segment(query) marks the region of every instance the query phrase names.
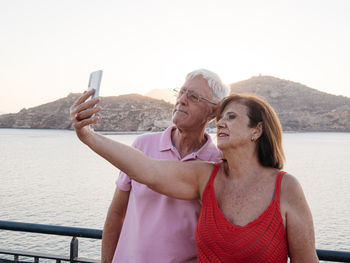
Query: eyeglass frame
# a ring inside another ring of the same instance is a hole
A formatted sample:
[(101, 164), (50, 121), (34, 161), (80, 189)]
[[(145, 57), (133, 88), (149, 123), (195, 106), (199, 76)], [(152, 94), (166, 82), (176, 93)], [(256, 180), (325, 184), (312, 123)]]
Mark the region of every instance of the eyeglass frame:
[[(186, 94), (186, 98), (192, 101), (198, 100), (197, 101), (197, 102), (201, 102), (202, 101), (207, 102), (214, 105), (217, 105), (217, 103), (215, 103), (201, 96), (195, 92), (190, 90), (185, 89), (185, 91), (182, 89), (178, 88), (174, 88), (173, 90), (176, 94), (177, 95), (173, 94), (178, 98), (179, 98), (183, 95)], [(193, 97), (191, 100), (190, 96), (194, 96)]]

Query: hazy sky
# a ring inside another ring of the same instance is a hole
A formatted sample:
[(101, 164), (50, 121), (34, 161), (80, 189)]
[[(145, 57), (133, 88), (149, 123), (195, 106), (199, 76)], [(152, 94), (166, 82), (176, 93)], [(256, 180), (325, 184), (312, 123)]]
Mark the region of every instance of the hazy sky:
[(0, 68), (1, 94), (0, 113), (9, 112), (16, 112), (23, 108), (29, 108), (67, 96), (71, 92), (81, 92), (86, 89), (90, 72), (100, 69), (104, 70), (100, 96), (106, 96), (133, 93), (144, 94), (152, 88), (172, 88), (181, 85), (187, 72), (200, 68), (207, 68), (218, 73), (226, 84), (242, 80), (261, 74), (291, 80), (332, 94), (350, 96), (350, 0), (344, 0), (263, 0), (250, 1), (246, 0), (115, 0), (0, 0), (1, 5), (0, 12)]

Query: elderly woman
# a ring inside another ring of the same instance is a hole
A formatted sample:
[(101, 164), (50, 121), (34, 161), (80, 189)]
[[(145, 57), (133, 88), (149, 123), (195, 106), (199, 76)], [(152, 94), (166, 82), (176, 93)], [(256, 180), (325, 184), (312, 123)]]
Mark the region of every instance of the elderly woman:
[[(101, 107), (89, 108), (100, 100), (85, 101), (94, 91), (85, 93), (71, 108), (71, 116), (75, 130), (80, 140), (101, 156), (139, 182), (160, 193), (176, 198), (188, 200), (198, 200), (203, 204), (195, 235), (198, 252), (198, 262), (286, 262), (289, 256), (292, 262), (318, 262), (315, 246), (313, 222), (311, 213), (301, 187), (295, 177), (282, 171), (284, 156), (282, 145), (282, 131), (278, 117), (270, 105), (260, 98), (253, 95), (233, 94), (223, 100), (219, 106), (217, 113), (217, 144), (223, 155), (223, 160), (217, 163), (196, 161), (182, 162), (151, 159), (139, 151), (110, 139), (92, 131), (89, 126), (98, 120), (97, 116), (91, 117), (93, 113), (100, 111)], [(80, 121), (73, 117), (77, 114), (85, 119)]]

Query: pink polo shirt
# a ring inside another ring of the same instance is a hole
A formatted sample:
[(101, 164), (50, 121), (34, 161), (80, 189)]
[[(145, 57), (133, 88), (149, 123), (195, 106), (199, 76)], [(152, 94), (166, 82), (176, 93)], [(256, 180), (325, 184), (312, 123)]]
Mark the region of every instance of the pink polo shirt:
[[(195, 242), (195, 230), (201, 207), (197, 200), (191, 201), (171, 198), (153, 191), (146, 186), (130, 179), (125, 173), (121, 172), (116, 183), (119, 189), (125, 191), (130, 191), (128, 206), (124, 222), (117, 247), (114, 255), (113, 262), (124, 263), (128, 262), (137, 263), (142, 263), (147, 262), (151, 263), (184, 262), (196, 262), (197, 254)], [(139, 149), (151, 157), (159, 159), (176, 160), (185, 161), (192, 160), (217, 161), (221, 155), (219, 151), (213, 143), (209, 135), (206, 134), (207, 142), (199, 150), (188, 155), (182, 159), (177, 150), (172, 144), (171, 139), (171, 131), (176, 127), (170, 127), (163, 132), (146, 134), (137, 137), (133, 145), (135, 148)]]

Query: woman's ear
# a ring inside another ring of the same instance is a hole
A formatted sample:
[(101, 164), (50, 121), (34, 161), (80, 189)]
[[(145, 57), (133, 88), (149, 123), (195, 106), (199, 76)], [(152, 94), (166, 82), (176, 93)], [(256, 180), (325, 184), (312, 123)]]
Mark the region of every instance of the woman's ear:
[(254, 129), (253, 134), (253, 135), (255, 139), (255, 141), (259, 139), (263, 132), (263, 123), (261, 122), (260, 121)]

